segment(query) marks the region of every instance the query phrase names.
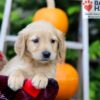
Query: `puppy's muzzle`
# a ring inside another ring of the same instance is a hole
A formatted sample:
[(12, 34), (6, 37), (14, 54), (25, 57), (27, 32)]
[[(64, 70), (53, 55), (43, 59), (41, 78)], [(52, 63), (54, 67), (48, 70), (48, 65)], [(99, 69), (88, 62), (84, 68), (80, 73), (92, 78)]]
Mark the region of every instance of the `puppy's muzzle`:
[(44, 60), (48, 60), (50, 57), (51, 53), (48, 51), (44, 51), (43, 50), (42, 55), (44, 59)]

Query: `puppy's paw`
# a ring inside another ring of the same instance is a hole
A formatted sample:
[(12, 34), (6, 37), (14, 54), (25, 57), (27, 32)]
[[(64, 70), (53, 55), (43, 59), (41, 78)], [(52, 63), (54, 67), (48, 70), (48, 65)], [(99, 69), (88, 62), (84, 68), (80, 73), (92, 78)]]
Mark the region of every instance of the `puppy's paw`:
[(42, 89), (46, 88), (46, 87), (48, 84), (48, 78), (44, 75), (40, 74), (42, 75), (35, 75), (32, 80), (32, 82), (33, 86), (34, 86), (38, 89)]
[(24, 78), (21, 74), (21, 76), (14, 75), (10, 75), (8, 79), (8, 87), (9, 87), (13, 90), (15, 91), (21, 88), (22, 88), (22, 87), (24, 83)]

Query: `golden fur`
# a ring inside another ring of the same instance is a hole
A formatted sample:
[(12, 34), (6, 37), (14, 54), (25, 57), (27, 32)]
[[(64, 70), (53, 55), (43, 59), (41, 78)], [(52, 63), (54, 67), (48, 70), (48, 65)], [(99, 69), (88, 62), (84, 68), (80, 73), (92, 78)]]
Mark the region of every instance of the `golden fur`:
[[(65, 51), (63, 34), (58, 30), (55, 28), (50, 24), (46, 22), (42, 21), (38, 21), (30, 24), (24, 28), (24, 29), (20, 31), (17, 39), (15, 43), (15, 51), (17, 55), (8, 62), (0, 73), (1, 75), (5, 75), (9, 76), (8, 83), (8, 85), (11, 89), (16, 90), (20, 89), (23, 85), (25, 79), (27, 78), (32, 79), (32, 84), (37, 88), (44, 88), (47, 86), (48, 82), (48, 78), (55, 78), (56, 69), (56, 65), (57, 61), (63, 62), (65, 57)], [(43, 61), (42, 58), (42, 53), (45, 49), (51, 53), (50, 59), (46, 60), (48, 61)], [(36, 41), (37, 37), (39, 39), (39, 43), (34, 43), (33, 40)], [(52, 39), (56, 42), (55, 43), (51, 43), (51, 39)]]

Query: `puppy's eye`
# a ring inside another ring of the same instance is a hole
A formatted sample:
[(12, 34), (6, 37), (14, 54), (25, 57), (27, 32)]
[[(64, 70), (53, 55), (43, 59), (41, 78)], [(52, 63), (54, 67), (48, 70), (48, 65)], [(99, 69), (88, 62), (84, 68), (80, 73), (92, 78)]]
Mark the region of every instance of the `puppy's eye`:
[(51, 39), (51, 43), (55, 43), (56, 41), (57, 40)]
[(38, 37), (37, 39), (31, 40), (35, 43), (38, 43), (39, 41)]

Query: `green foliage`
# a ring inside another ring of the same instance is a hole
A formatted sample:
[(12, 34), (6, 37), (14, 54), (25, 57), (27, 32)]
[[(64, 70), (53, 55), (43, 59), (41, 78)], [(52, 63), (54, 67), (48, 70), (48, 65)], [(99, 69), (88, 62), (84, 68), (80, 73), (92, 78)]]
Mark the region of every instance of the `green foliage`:
[[(98, 100), (99, 97), (100, 99), (100, 62), (98, 65), (97, 63), (95, 67), (95, 63), (94, 65), (91, 65), (90, 72), (90, 100)], [(89, 50), (90, 56), (90, 60), (96, 61), (99, 57), (100, 59), (100, 40), (96, 40), (95, 42), (91, 43)]]
[[(11, 23), (12, 29), (10, 34), (13, 35), (17, 35), (18, 31), (20, 30), (27, 25), (27, 24), (32, 22), (32, 15), (31, 13), (29, 17), (28, 13), (24, 18), (23, 14), (24, 14), (22, 10), (20, 9), (18, 9), (11, 12), (11, 17), (10, 21)], [(26, 11), (26, 13), (27, 13), (27, 12)]]
[(96, 57), (100, 57), (100, 40), (97, 40), (91, 44), (89, 50), (90, 55), (90, 59), (95, 60), (98, 58)]
[(70, 6), (67, 10), (68, 15), (72, 15), (76, 13), (79, 13), (80, 11), (80, 6), (78, 5), (73, 5), (75, 6)]
[(14, 48), (13, 46), (8, 46), (7, 49), (6, 55), (8, 60), (9, 60), (15, 55)]
[(1, 0), (0, 3), (0, 27), (1, 25), (1, 24), (3, 16), (4, 6), (5, 0)]
[[(90, 69), (90, 81), (91, 79), (90, 84), (90, 100), (98, 100), (100, 97), (100, 66), (96, 67), (95, 69), (93, 68)], [(95, 67), (95, 66), (94, 65), (94, 67)]]
[(78, 58), (78, 52), (75, 50), (70, 50), (68, 49), (66, 53), (66, 59), (74, 60)]

